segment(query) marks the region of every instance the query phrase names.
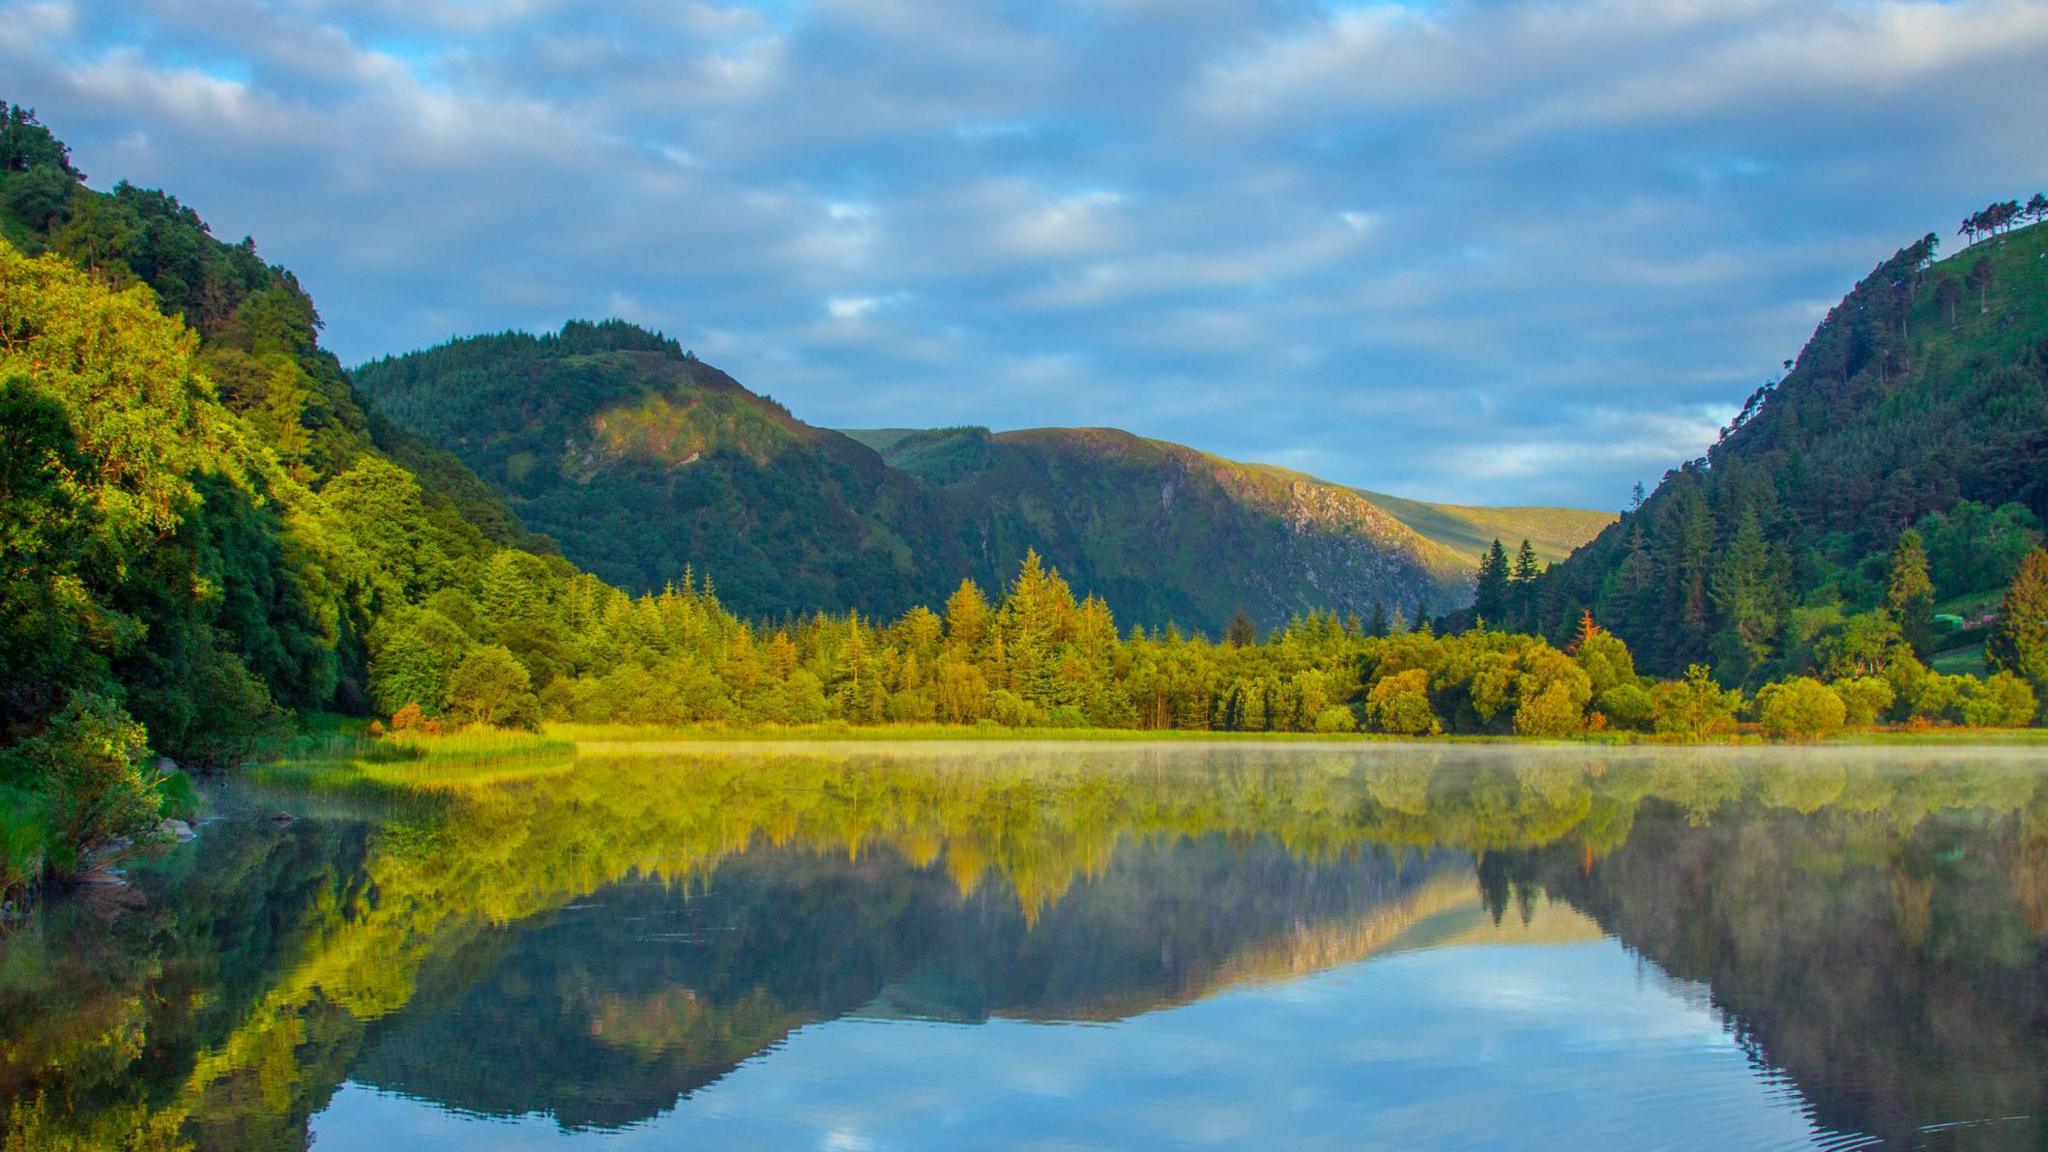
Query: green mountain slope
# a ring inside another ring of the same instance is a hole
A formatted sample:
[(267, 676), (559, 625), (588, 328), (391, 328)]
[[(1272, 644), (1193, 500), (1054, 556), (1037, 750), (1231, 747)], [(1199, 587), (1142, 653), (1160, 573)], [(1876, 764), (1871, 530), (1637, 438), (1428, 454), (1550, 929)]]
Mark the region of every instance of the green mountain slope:
[(515, 332), (475, 338), (359, 367), (354, 378), (385, 415), (455, 454), (489, 481), (526, 523), (557, 538), (571, 557), (603, 578), (630, 588), (657, 589), (693, 568), (714, 578), (723, 599), (750, 614), (769, 615), (854, 607), (887, 615), (939, 599), (971, 566), (924, 485), (890, 468), (873, 451), (830, 431), (810, 427), (659, 336), (619, 322), (573, 323), (544, 338)]
[[(381, 414), (458, 457), (491, 484), (525, 524), (556, 539), (574, 561), (625, 587), (656, 588), (692, 569), (713, 576), (723, 601), (751, 616), (849, 607), (884, 616), (942, 601), (963, 576), (996, 587), (1034, 549), (1084, 591), (1103, 595), (1126, 622), (1219, 630), (1240, 606), (1268, 626), (1316, 608), (1368, 614), (1376, 604), (1411, 612), (1424, 599), (1437, 609), (1464, 602), (1480, 535), (1495, 526), (1519, 539), (1519, 514), (1384, 501), (1285, 470), (1238, 463), (1108, 429), (1038, 429), (994, 435), (980, 428), (838, 432), (810, 426), (664, 339), (620, 322), (568, 324), (558, 335), (487, 335), (364, 365), (353, 376)], [(1596, 514), (1560, 513), (1536, 533), (1555, 555), (1590, 534)]]
[[(1420, 540), (1402, 542), (1447, 590), (1447, 603), (1460, 603), (1467, 597), (1462, 587), (1475, 569), (1478, 557), (1497, 538), (1511, 544), (1527, 538), (1545, 563), (1558, 562), (1615, 520), (1614, 513), (1554, 507), (1480, 507), (1430, 503), (1337, 485), (1311, 475), (1271, 465), (1237, 462), (1197, 453), (1211, 468), (1269, 477), (1289, 486), (1298, 485), (1326, 503), (1349, 506), (1353, 497), (1412, 531)], [(893, 466), (938, 484), (954, 484), (991, 465), (993, 446), (1026, 453), (1052, 441), (1044, 431), (992, 434), (980, 428), (844, 429), (844, 434), (875, 449)], [(1240, 487), (1271, 492), (1271, 486), (1258, 484), (1246, 475)]]
[(2048, 512), (2048, 225), (2035, 224), (1983, 242), (1936, 263), (1932, 235), (1879, 265), (1831, 311), (1781, 380), (1760, 390), (1708, 454), (1671, 471), (1645, 502), (1550, 574), (1543, 592), (1549, 630), (1561, 636), (1584, 607), (1631, 643), (1644, 670), (1670, 673), (1693, 661), (1710, 661), (1725, 680), (1747, 681), (1816, 664), (1815, 648), (1845, 616), (1874, 608), (1886, 598), (1887, 556), (1909, 527), (1926, 541), (1936, 602), (2002, 588)]

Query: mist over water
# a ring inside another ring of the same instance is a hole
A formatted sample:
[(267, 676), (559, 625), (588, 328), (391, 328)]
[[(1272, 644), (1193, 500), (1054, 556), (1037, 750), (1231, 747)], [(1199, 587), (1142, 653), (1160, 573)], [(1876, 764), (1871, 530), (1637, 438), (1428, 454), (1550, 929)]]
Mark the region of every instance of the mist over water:
[(11, 1146), (304, 1147), (1080, 1148), (2039, 1147), (2048, 1078), (2048, 772), (2026, 751), (1966, 750), (857, 744), (620, 746), (501, 778), (373, 799), (229, 789), (197, 840), (130, 869), (128, 885), (55, 900), (0, 940), (0, 1088)]

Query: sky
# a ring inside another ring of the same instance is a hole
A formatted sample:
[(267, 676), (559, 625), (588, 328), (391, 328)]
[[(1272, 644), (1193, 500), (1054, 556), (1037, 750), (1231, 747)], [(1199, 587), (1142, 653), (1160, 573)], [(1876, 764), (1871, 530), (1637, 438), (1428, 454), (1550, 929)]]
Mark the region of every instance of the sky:
[(327, 344), (349, 364), (480, 332), (617, 316), (653, 327), (823, 427), (1107, 425), (1424, 500), (1620, 507), (1632, 487), (1695, 455), (1862, 273), (1930, 229), (1953, 249), (1955, 221), (1986, 203), (2048, 189), (2048, 0), (1550, 0), (1341, 4), (1259, 0), (771, 0), (761, 3), (535, 0), (0, 0), (0, 97), (34, 107), (98, 188), (122, 179), (171, 190), (229, 240), (252, 234), (266, 258), (296, 270), (323, 312)]

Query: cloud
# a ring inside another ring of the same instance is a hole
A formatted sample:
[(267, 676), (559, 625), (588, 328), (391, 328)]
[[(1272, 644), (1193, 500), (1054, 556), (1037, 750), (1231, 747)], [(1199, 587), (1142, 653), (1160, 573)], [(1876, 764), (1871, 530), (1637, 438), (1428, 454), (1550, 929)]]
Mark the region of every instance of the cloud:
[(902, 0), (586, 5), (559, 0), (302, 0), (282, 5), (243, 0), (0, 0), (0, 94), (37, 107), (102, 187), (122, 178), (170, 188), (227, 236), (252, 235), (316, 293), (333, 347), (352, 361), (474, 332), (618, 312), (659, 328), (817, 424), (1113, 424), (1241, 458), (1284, 461), (1348, 483), (1458, 501), (1622, 503), (1629, 486), (1702, 451), (1726, 415), (1803, 341), (1825, 306), (1892, 249), (1983, 202), (2048, 185), (2034, 136), (2048, 114), (2048, 4), (2033, 0), (1569, 0), (1539, 5), (1202, 0), (930, 6)]

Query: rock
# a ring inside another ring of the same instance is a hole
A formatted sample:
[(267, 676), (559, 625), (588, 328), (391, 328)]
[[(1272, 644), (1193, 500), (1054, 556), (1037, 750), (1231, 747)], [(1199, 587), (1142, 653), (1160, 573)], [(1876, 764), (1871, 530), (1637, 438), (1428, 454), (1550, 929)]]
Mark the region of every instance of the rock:
[(286, 812), (280, 811), (273, 814), (270, 818), (272, 823), (280, 826), (287, 825), (293, 822), (294, 817)]
[(160, 756), (157, 762), (157, 770), (160, 775), (168, 775), (180, 771), (180, 767), (176, 761), (167, 756)]
[(183, 820), (167, 818), (160, 822), (159, 831), (174, 837), (178, 842), (182, 843), (195, 838), (196, 834), (192, 827)]

